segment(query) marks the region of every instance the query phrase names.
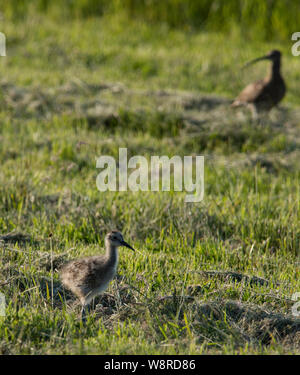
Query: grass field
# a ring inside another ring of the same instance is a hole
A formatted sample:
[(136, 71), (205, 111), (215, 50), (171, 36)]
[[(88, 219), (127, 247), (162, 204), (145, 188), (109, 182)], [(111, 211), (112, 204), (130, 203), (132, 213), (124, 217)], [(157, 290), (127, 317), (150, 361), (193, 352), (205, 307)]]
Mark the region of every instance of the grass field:
[[(0, 57), (0, 236), (0, 291), (7, 297), (6, 317), (0, 317), (0, 353), (8, 354), (300, 354), (300, 319), (292, 316), (293, 294), (300, 291), (299, 276), (299, 234), (300, 86), (299, 57), (293, 57), (290, 51), (292, 40), (260, 42), (245, 38), (234, 28), (228, 33), (171, 29), (165, 25), (151, 25), (116, 15), (59, 22), (37, 15), (15, 22), (4, 19), (1, 31), (7, 36), (7, 57)], [(126, 147), (132, 155), (205, 155), (205, 193), (203, 202), (186, 205), (184, 192), (98, 192), (96, 185), (97, 170), (95, 159), (101, 155), (118, 156), (118, 147)], [(117, 277), (104, 296), (95, 300), (94, 307), (85, 327), (79, 320), (80, 307), (77, 301), (60, 286), (57, 268), (72, 258), (103, 253), (104, 235), (113, 228), (121, 230), (126, 240), (140, 252), (135, 254), (121, 247)], [(288, 88), (286, 97), (279, 107), (258, 122), (253, 122), (247, 111), (233, 111), (228, 104), (248, 82), (263, 77), (269, 63), (261, 63), (247, 70), (240, 69), (245, 62), (274, 48), (283, 52), (283, 72)]]

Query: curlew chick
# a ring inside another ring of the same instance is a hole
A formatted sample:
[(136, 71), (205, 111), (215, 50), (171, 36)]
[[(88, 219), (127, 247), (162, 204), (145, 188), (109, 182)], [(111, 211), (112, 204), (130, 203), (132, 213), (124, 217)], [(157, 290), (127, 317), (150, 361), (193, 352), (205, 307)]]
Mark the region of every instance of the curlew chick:
[(129, 244), (125, 242), (121, 233), (117, 231), (112, 231), (105, 236), (105, 243), (106, 251), (105, 255), (93, 256), (71, 261), (61, 268), (60, 275), (63, 285), (70, 290), (80, 299), (82, 306), (81, 315), (82, 321), (85, 321), (86, 315), (86, 308), (89, 308), (89, 305), (93, 298), (106, 290), (111, 280), (112, 280), (116, 273), (118, 261), (118, 247), (125, 246), (135, 251)]
[(267, 60), (271, 61), (271, 68), (268, 75), (263, 79), (247, 85), (233, 102), (231, 107), (248, 106), (252, 111), (253, 117), (257, 117), (257, 113), (263, 111), (268, 111), (279, 103), (285, 95), (286, 89), (285, 83), (281, 75), (280, 69), (281, 65), (281, 52), (277, 50), (272, 50), (267, 55), (253, 60), (246, 64), (245, 66), (247, 66), (262, 60)]

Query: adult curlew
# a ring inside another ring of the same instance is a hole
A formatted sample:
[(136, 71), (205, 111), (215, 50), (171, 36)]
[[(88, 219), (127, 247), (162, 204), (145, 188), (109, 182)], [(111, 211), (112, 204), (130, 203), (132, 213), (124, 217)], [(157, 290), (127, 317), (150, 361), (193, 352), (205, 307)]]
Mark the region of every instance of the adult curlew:
[(93, 256), (71, 261), (62, 267), (60, 271), (60, 275), (63, 285), (70, 290), (79, 298), (82, 305), (81, 316), (83, 323), (86, 319), (86, 310), (94, 297), (105, 291), (116, 273), (118, 261), (118, 247), (125, 246), (135, 251), (129, 244), (125, 242), (121, 233), (117, 231), (112, 231), (105, 236), (105, 243), (106, 251), (105, 255)]
[(285, 83), (280, 73), (281, 61), (281, 52), (277, 50), (272, 50), (266, 55), (248, 62), (245, 67), (262, 60), (270, 60), (272, 64), (269, 74), (263, 79), (247, 85), (233, 102), (231, 105), (232, 107), (247, 106), (252, 110), (253, 117), (257, 117), (258, 112), (268, 111), (279, 103), (284, 97), (286, 90)]

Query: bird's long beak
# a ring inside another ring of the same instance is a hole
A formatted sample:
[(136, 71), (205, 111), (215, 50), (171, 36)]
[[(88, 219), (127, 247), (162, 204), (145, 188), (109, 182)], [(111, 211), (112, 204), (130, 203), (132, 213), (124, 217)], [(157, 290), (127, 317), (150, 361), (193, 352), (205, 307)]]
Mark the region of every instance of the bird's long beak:
[(134, 251), (136, 250), (130, 246), (127, 242), (123, 241), (122, 240), (121, 245), (126, 247)]
[(266, 54), (265, 56), (260, 57), (252, 60), (246, 63), (243, 67), (244, 68), (248, 67), (248, 66), (253, 64), (259, 61), (266, 60), (270, 59), (269, 58)]

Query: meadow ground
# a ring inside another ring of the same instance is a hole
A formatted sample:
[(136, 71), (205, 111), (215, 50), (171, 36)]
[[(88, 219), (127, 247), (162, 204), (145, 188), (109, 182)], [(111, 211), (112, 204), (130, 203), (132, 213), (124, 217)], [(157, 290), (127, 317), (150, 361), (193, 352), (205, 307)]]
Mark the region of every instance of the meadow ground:
[[(0, 115), (0, 261), (0, 290), (7, 299), (6, 317), (0, 318), (0, 353), (5, 354), (278, 354), (300, 353), (300, 320), (292, 315), (293, 293), (300, 292), (299, 275), (299, 201), (300, 119), (299, 106), (300, 85), (299, 58), (291, 56), (289, 42), (280, 44), (256, 42), (243, 39), (234, 30), (229, 34), (187, 32), (171, 30), (164, 26), (152, 27), (115, 16), (59, 23), (37, 15), (20, 23), (4, 22), (3, 29), (7, 37), (7, 57), (1, 58)], [(184, 203), (185, 192), (98, 192), (96, 185), (97, 170), (95, 158), (101, 155), (118, 156), (118, 147), (127, 147), (129, 155), (180, 155), (205, 155), (205, 193), (203, 201), (193, 204)], [(136, 254), (121, 248), (117, 277), (103, 297), (97, 299), (85, 327), (79, 322), (80, 307), (75, 299), (61, 288), (57, 270), (61, 264), (73, 258), (102, 253), (105, 233), (114, 228), (121, 229), (127, 242), (140, 251)], [(287, 96), (280, 106), (258, 122), (253, 122), (246, 111), (231, 111), (229, 102), (247, 82), (265, 75), (267, 62), (245, 70), (240, 69), (243, 63), (278, 47), (283, 53), (283, 73), (288, 85)]]

